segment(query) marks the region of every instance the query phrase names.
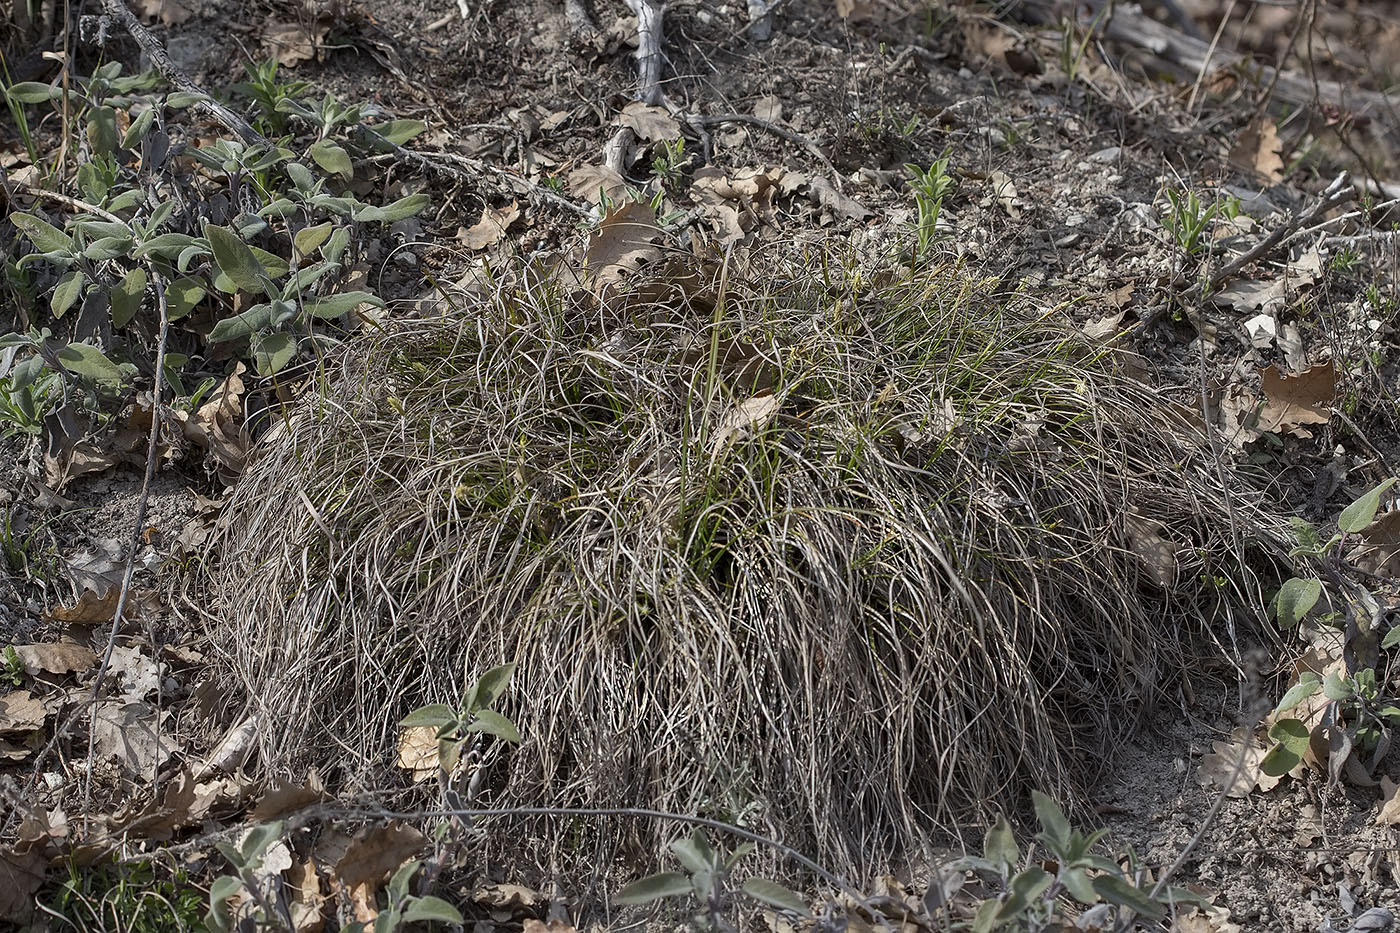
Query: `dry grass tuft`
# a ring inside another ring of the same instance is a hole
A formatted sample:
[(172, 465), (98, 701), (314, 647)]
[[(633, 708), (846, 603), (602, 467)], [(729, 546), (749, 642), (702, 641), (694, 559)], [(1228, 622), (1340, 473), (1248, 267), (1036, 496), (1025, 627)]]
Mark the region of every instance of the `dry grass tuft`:
[[(1229, 509), (1209, 446), (1143, 386), (1114, 374), (1109, 357), (1064, 329), (1025, 296), (1006, 295), (954, 268), (910, 281), (868, 279), (829, 257), (716, 286), (655, 287), (603, 313), (556, 284), (505, 286), (445, 319), (410, 323), (347, 354), (335, 390), (306, 404), (279, 441), (268, 445), (232, 495), (210, 582), (229, 668), (267, 716), (263, 755), (276, 769), (341, 764), (344, 775), (379, 783), (393, 764), (398, 717), (424, 702), (454, 702), (465, 681), (508, 659), (520, 666), (501, 708), (519, 724), (525, 744), (497, 753), (477, 802), (486, 805), (644, 806), (735, 821), (767, 832), (860, 876), (938, 823), (1015, 802), (1031, 785), (1070, 798), (1207, 636), (1224, 655), (1241, 597)], [(1162, 524), (1176, 545), (1176, 584), (1164, 588), (1131, 545), (1128, 513)], [(1251, 511), (1236, 505), (1237, 531), (1251, 535)]]

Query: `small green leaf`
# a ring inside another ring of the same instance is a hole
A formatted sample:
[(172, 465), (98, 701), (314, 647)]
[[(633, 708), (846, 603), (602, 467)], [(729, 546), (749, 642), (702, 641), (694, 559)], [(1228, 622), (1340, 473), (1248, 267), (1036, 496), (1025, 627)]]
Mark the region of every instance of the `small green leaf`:
[(516, 667), (514, 661), (491, 668), (483, 673), (477, 681), (472, 704), (477, 707), (491, 707), (504, 692), (514, 674)]
[(986, 860), (998, 866), (1003, 877), (1009, 875), (1020, 861), (1020, 855), (1009, 823), (1004, 816), (999, 815), (998, 819), (994, 826), (989, 828), (984, 838), (983, 855)]
[(461, 926), (465, 922), (460, 912), (446, 901), (434, 896), (421, 896), (413, 899), (406, 908), (401, 919), (404, 924), (418, 922), (433, 921)]
[(82, 254), (85, 259), (96, 261), (103, 261), (125, 256), (131, 251), (133, 241), (129, 235), (122, 237), (103, 237), (93, 242), (85, 248)]
[(61, 230), (32, 214), (16, 211), (9, 215), (17, 228), (21, 230), (36, 248), (43, 253), (72, 250), (74, 246), (72, 238)]
[(133, 252), (134, 258), (142, 258), (151, 253), (167, 259), (177, 258), (183, 250), (198, 243), (195, 237), (184, 234), (171, 232), (154, 236), (147, 239), (140, 243)]
[(521, 743), (521, 737), (512, 721), (501, 714), (489, 709), (480, 709), (475, 712), (473, 721), (468, 724), (465, 731), (491, 734), (505, 741), (517, 744)]
[(191, 312), (207, 294), (203, 281), (193, 277), (183, 277), (169, 282), (166, 287), (168, 320), (178, 320)]
[(139, 144), (153, 125), (156, 112), (154, 107), (148, 107), (137, 116), (130, 124), (121, 141), (121, 148), (130, 149)]
[(350, 230), (343, 225), (335, 229), (328, 241), (322, 249), (322, 255), (328, 262), (339, 262), (350, 240)]
[(111, 154), (117, 146), (120, 140), (117, 129), (115, 109), (109, 106), (102, 106), (92, 109), (88, 114), (86, 124), (86, 136), (94, 153), (105, 156)]
[(353, 167), (349, 154), (342, 147), (330, 140), (323, 139), (310, 146), (309, 154), (319, 167), (328, 173), (337, 174), (349, 181), (353, 176)]
[(173, 109), (184, 109), (210, 100), (207, 94), (201, 92), (185, 91), (177, 91), (168, 95), (165, 102), (167, 106)]
[(271, 844), (279, 839), (283, 835), (284, 823), (280, 820), (258, 824), (248, 831), (241, 844), (241, 851), (248, 864), (265, 855)]
[(322, 298), (308, 300), (304, 304), (305, 312), (316, 319), (328, 319), (342, 316), (362, 304), (366, 303), (378, 308), (383, 305), (383, 300), (370, 293), (362, 291), (350, 291)]
[(1343, 533), (1357, 533), (1369, 527), (1374, 520), (1382, 496), (1397, 481), (1392, 478), (1381, 483), (1350, 504), (1340, 515), (1338, 524)]
[(646, 904), (662, 898), (682, 896), (692, 893), (692, 886), (689, 877), (677, 872), (664, 872), (643, 878), (624, 887), (613, 898), (614, 904), (629, 905)]
[(251, 349), (256, 369), (259, 375), (270, 376), (282, 370), (295, 358), (297, 350), (297, 342), (290, 334), (278, 333), (259, 333), (252, 336)]
[(783, 886), (764, 878), (750, 878), (744, 882), (742, 889), (745, 894), (764, 904), (802, 916), (808, 915), (809, 911), (803, 900), (795, 893)]
[(1009, 884), (1009, 894), (996, 914), (1000, 921), (1007, 921), (1017, 918), (1029, 905), (1046, 891), (1054, 881), (1054, 877), (1038, 866), (1031, 866), (1012, 877)]
[(61, 88), (38, 82), (19, 82), (6, 89), (6, 94), (11, 100), (25, 104), (33, 104), (61, 100), (63, 92)]
[(297, 162), (291, 162), (284, 167), (289, 178), (298, 191), (304, 194), (310, 194), (315, 189), (315, 179), (311, 172), (304, 164)]
[(67, 370), (79, 376), (103, 383), (121, 383), (123, 379), (122, 370), (96, 347), (86, 343), (73, 343), (58, 351), (57, 358)]
[(1300, 677), (1299, 682), (1291, 687), (1285, 694), (1275, 710), (1275, 714), (1280, 714), (1291, 710), (1318, 691), (1323, 684), (1316, 674), (1310, 671), (1304, 671)]
[(431, 199), (426, 193), (418, 193), (403, 197), (383, 207), (383, 221), (390, 223), (405, 219), (420, 212), (429, 206)]
[(1160, 920), (1164, 915), (1164, 909), (1160, 904), (1150, 898), (1149, 894), (1115, 875), (1102, 875), (1093, 880), (1093, 888), (1108, 903), (1133, 910), (1137, 914), (1150, 920)]
[(1400, 624), (1394, 624), (1386, 634), (1382, 640), (1380, 645), (1382, 649), (1388, 649), (1400, 644)]
[(1331, 700), (1337, 701), (1351, 698), (1354, 693), (1353, 687), (1347, 678), (1338, 672), (1334, 671), (1327, 675), (1323, 683), (1323, 690), (1324, 696)]
[(271, 304), (263, 303), (254, 306), (237, 315), (217, 321), (206, 339), (210, 343), (214, 343), (249, 338), (255, 333), (272, 325), (273, 308)]
[(716, 862), (716, 854), (702, 831), (697, 827), (690, 836), (672, 841), (668, 846), (686, 870), (692, 874), (713, 869)]
[(394, 145), (401, 146), (427, 129), (427, 124), (418, 120), (395, 120), (380, 124), (376, 124), (368, 128), (372, 131)]
[(446, 724), (456, 722), (457, 718), (457, 711), (445, 704), (432, 704), (415, 709), (400, 721), (399, 725), (404, 728), (415, 727), (430, 727), (439, 728)]
[(303, 257), (308, 256), (322, 245), (332, 233), (334, 225), (328, 221), (318, 225), (306, 227), (297, 232), (293, 242), (296, 252)]
[(217, 265), (238, 288), (252, 292), (263, 292), (266, 272), (247, 244), (229, 229), (213, 224), (206, 224), (204, 232), (210, 243)]
[(1086, 905), (1092, 905), (1096, 903), (1098, 898), (1087, 872), (1082, 868), (1061, 869), (1058, 879), (1070, 895), (1080, 902)]
[(1043, 830), (1042, 835), (1057, 855), (1061, 855), (1065, 845), (1069, 839), (1071, 828), (1063, 811), (1052, 798), (1038, 791), (1032, 790), (1032, 799), (1037, 818)]
[(1309, 746), (1309, 730), (1302, 721), (1292, 718), (1285, 718), (1277, 721), (1269, 730), (1269, 736), (1276, 744), (1265, 756), (1260, 765), (1260, 769), (1266, 774), (1273, 777), (1280, 777), (1288, 773), (1301, 762)]
[(1299, 624), (1316, 604), (1322, 592), (1322, 584), (1319, 579), (1294, 577), (1286, 581), (1280, 588), (1274, 602), (1274, 614), (1279, 623), (1287, 627), (1293, 627)]
[(287, 275), (290, 270), (290, 264), (286, 259), (255, 246), (250, 246), (251, 251), (262, 267), (269, 278), (277, 279)]
[(86, 283), (86, 277), (80, 270), (74, 269), (63, 276), (55, 287), (50, 299), (51, 312), (55, 318), (61, 318), (66, 311), (70, 309), (81, 296), (83, 288)]
[(138, 266), (128, 271), (121, 281), (110, 293), (110, 310), (113, 326), (119, 328), (125, 327), (140, 309), (148, 282), (148, 276), (145, 268)]

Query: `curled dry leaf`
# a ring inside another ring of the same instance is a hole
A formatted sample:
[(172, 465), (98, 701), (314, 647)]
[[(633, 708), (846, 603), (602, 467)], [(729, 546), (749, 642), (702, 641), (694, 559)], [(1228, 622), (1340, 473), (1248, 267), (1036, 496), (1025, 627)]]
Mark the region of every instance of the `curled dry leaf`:
[(289, 908), (295, 933), (319, 933), (325, 926), (325, 897), (322, 893), (320, 879), (314, 857), (304, 860), (296, 860), (288, 871), (286, 878), (291, 897)]
[(209, 754), (205, 761), (196, 772), (196, 777), (204, 777), (216, 770), (233, 772), (248, 760), (255, 746), (262, 718), (254, 714), (245, 718), (229, 731), (220, 742)]
[(766, 169), (748, 168), (737, 170), (730, 174), (715, 166), (706, 166), (693, 173), (691, 192), (699, 203), (701, 211), (717, 234), (722, 246), (742, 239), (768, 219), (773, 198), (785, 174), (781, 169)]
[(97, 754), (102, 758), (114, 760), (132, 777), (150, 776), (175, 751), (175, 743), (160, 731), (159, 714), (155, 707), (145, 703), (128, 703), (104, 702), (97, 705), (93, 713), (94, 742)]
[(576, 927), (566, 921), (558, 920), (551, 920), (547, 923), (533, 918), (528, 918), (523, 921), (522, 933), (579, 933)]
[(174, 413), (187, 440), (213, 458), (216, 464), (219, 478), (226, 485), (231, 485), (243, 471), (248, 455), (248, 440), (242, 431), (243, 415), (241, 399), (245, 387), (240, 375), (246, 370), (240, 362), (234, 370), (195, 413), (181, 412)]
[(1021, 204), (1017, 190), (1010, 176), (1000, 170), (994, 170), (988, 176), (994, 196), (1011, 219), (1021, 219)]
[(857, 221), (863, 220), (869, 216), (871, 212), (861, 204), (839, 192), (829, 180), (823, 177), (792, 172), (788, 172), (782, 177), (780, 188), (783, 193), (797, 192), (805, 195), (815, 204), (828, 210), (834, 217)]
[(33, 914), (34, 906), (33, 897), (45, 880), (49, 862), (48, 858), (41, 852), (32, 849), (21, 853), (12, 847), (0, 847), (0, 916), (20, 927), (27, 923)]
[(541, 896), (538, 892), (524, 885), (509, 883), (483, 885), (471, 894), (472, 901), (483, 906), (499, 909), (520, 909), (529, 908), (540, 902)]
[(263, 30), (263, 44), (267, 51), (283, 66), (292, 68), (306, 61), (316, 60), (319, 48), (324, 44), (332, 21), (330, 16), (313, 16), (309, 22), (283, 22), (270, 16)]
[(1400, 826), (1400, 784), (1386, 776), (1382, 776), (1380, 781), (1381, 789), (1381, 805), (1375, 821), (1376, 825), (1395, 825)]

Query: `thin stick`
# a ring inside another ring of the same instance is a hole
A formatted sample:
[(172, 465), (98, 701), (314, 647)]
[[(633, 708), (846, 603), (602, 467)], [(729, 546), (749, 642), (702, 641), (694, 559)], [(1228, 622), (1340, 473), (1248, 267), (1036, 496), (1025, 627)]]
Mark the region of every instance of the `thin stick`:
[[(108, 670), (134, 575), (135, 557), (141, 542), (150, 491), (158, 455), (158, 443), (162, 421), (160, 400), (168, 334), (168, 306), (163, 277), (151, 266), (152, 283), (156, 291), (159, 314), (159, 328), (152, 395), (152, 422), (148, 444), (146, 464), (129, 548), (125, 563), (121, 585), (105, 651), (95, 679), (91, 699), (92, 709), (87, 758), (87, 778), (84, 789), (84, 822), (86, 830), (91, 810), (90, 804), (95, 754), (96, 712), (103, 678)], [(159, 723), (155, 728), (159, 737)]]
[(133, 38), (168, 82), (179, 90), (200, 95), (200, 99), (193, 107), (236, 134), (247, 144), (269, 145), (269, 141), (242, 118), (216, 101), (175, 66), (162, 44), (135, 16), (122, 0), (100, 0), (103, 12), (122, 26)]
[(841, 176), (825, 153), (810, 138), (784, 128), (770, 121), (751, 115), (735, 113), (726, 114), (686, 116), (688, 122), (703, 126), (730, 123), (739, 123), (753, 126), (784, 139), (801, 145), (820, 160), (832, 174), (832, 181), (839, 191), (841, 186)]

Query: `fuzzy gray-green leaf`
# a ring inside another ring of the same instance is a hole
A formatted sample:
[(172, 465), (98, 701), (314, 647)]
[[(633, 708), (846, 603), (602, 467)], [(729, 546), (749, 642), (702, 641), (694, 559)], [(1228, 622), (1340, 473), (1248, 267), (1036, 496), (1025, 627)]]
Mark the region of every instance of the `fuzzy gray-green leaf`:
[(1397, 480), (1387, 479), (1350, 504), (1340, 515), (1338, 524), (1343, 533), (1357, 533), (1367, 528), (1374, 520), (1382, 496)]
[(682, 896), (692, 893), (692, 886), (689, 877), (684, 874), (676, 872), (666, 872), (652, 875), (627, 885), (618, 892), (612, 899), (615, 904), (630, 905), (646, 904), (662, 898)]
[(751, 878), (744, 882), (742, 889), (745, 894), (769, 906), (788, 911), (801, 916), (809, 914), (807, 906), (797, 894), (779, 884), (763, 878)]
[(246, 243), (228, 228), (213, 224), (206, 224), (204, 232), (209, 241), (216, 263), (221, 271), (239, 288), (251, 292), (264, 292), (263, 280), (267, 273)]

